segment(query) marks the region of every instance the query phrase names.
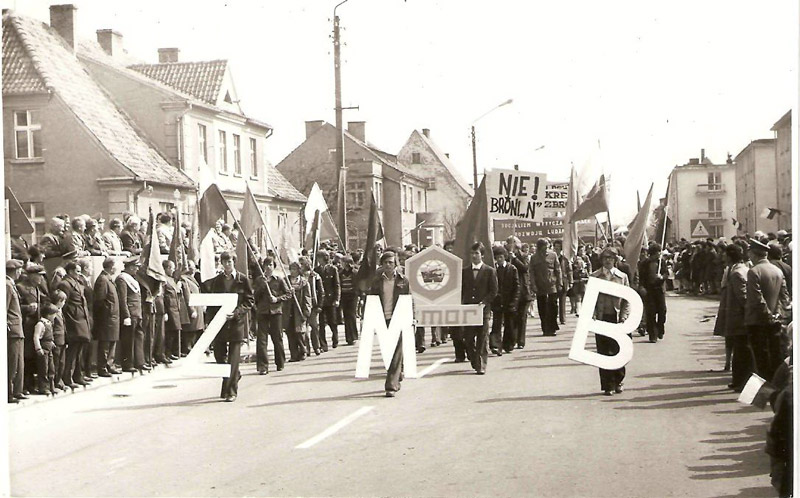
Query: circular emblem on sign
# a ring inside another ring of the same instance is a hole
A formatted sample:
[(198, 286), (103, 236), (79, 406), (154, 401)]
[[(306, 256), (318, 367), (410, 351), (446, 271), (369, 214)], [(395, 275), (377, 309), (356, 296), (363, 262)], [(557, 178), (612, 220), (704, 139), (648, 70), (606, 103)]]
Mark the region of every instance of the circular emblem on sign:
[(435, 291), (444, 287), (447, 283), (450, 277), (448, 268), (446, 264), (439, 260), (431, 260), (423, 263), (420, 267), (417, 273), (417, 279), (423, 288), (430, 291)]

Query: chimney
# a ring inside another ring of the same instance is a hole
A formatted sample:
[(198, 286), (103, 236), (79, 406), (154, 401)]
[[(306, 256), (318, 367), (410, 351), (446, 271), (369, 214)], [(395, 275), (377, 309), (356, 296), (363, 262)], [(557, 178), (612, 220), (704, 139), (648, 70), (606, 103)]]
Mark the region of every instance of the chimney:
[(76, 14), (77, 8), (72, 4), (65, 4), (61, 5), (50, 5), (50, 25), (67, 43), (74, 51), (76, 38)]
[(365, 132), (365, 121), (354, 121), (352, 122), (348, 122), (348, 126), (347, 131), (359, 140), (366, 143)]
[(448, 159), (450, 158), (450, 154), (449, 153), (445, 153), (445, 155)]
[(319, 128), (323, 126), (324, 120), (317, 120), (313, 121), (305, 121), (306, 135), (306, 139), (310, 138), (313, 134), (317, 132)]
[(705, 163), (705, 149), (701, 149), (700, 159), (700, 163), (703, 164)]
[(426, 128), (423, 128), (422, 131), (423, 135), (427, 138), (430, 138), (430, 129)]
[(97, 40), (99, 44), (106, 53), (112, 57), (116, 57), (122, 54), (123, 52), (122, 34), (111, 29), (101, 29), (96, 31)]
[(179, 61), (179, 48), (159, 48), (158, 51), (159, 59), (159, 63), (175, 63)]
[(698, 158), (690, 158), (688, 164), (691, 165), (699, 165), (700, 163)]

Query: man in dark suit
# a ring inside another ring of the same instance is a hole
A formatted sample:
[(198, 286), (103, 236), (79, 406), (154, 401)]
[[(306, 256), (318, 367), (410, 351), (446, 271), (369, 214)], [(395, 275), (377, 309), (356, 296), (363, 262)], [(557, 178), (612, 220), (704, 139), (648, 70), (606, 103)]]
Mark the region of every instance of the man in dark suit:
[(514, 326), (516, 330), (516, 336), (513, 341), (512, 347), (519, 349), (524, 348), (525, 343), (529, 303), (533, 300), (528, 266), (530, 257), (528, 253), (527, 244), (521, 245), (519, 240), (516, 236), (512, 235), (507, 238), (506, 247), (508, 254), (509, 262), (516, 268), (519, 279), (519, 283), (520, 289), (518, 302), (516, 307), (517, 311), (514, 315)]
[[(246, 275), (236, 272), (235, 268), (236, 254), (227, 252), (223, 252), (220, 257), (223, 272), (209, 281), (208, 289), (210, 293), (237, 293), (237, 305), (234, 311), (227, 316), (227, 320), (214, 341), (214, 355), (217, 363), (231, 363), (230, 377), (223, 378), (221, 396), (226, 402), (235, 402), (238, 392), (238, 381), (241, 376), (239, 368), (241, 344), (247, 335), (246, 324), (246, 318), (254, 304), (254, 298), (252, 286)], [(219, 309), (215, 307), (208, 307), (208, 322)]]
[(103, 269), (95, 280), (93, 297), (94, 301), (93, 311), (94, 315), (94, 337), (98, 340), (97, 361), (98, 376), (109, 377), (113, 374), (121, 373), (114, 367), (116, 344), (119, 339), (120, 329), (120, 306), (118, 293), (112, 275), (116, 261), (112, 258), (106, 258), (103, 263)]
[(784, 360), (788, 353), (787, 349), (781, 338), (781, 322), (784, 312), (790, 305), (790, 301), (783, 272), (767, 260), (768, 246), (756, 239), (750, 239), (750, 257), (753, 267), (748, 271), (745, 310), (745, 321), (756, 361), (756, 368), (758, 375), (765, 379), (771, 379), (777, 366)]
[(466, 345), (466, 353), (478, 375), (485, 374), (488, 358), (488, 346), (489, 324), (492, 317), (491, 307), (498, 291), (498, 284), (496, 272), (493, 268), (483, 263), (485, 248), (481, 242), (477, 242), (471, 246), (471, 264), (462, 270), (462, 304), (484, 304), (483, 315), (483, 325), (463, 327), (462, 332)]
[(498, 285), (498, 292), (492, 304), (493, 321), (490, 339), (490, 351), (500, 357), (504, 349), (508, 353), (512, 352), (516, 341), (515, 314), (516, 316), (520, 289), (518, 274), (515, 266), (508, 262), (508, 251), (503, 247), (494, 247), (493, 252), (496, 265), (496, 270)]
[(150, 370), (144, 351), (143, 312), (146, 305), (144, 300), (147, 290), (147, 286), (142, 280), (135, 278), (141, 265), (138, 256), (130, 256), (124, 260), (124, 271), (119, 274), (115, 280), (119, 305), (119, 317), (120, 329), (119, 336), (121, 353), (120, 358), (124, 372), (134, 372), (138, 370)]
[(664, 284), (667, 273), (666, 265), (662, 263), (659, 273), (659, 263), (661, 256), (661, 245), (654, 242), (649, 245), (647, 251), (648, 257), (639, 264), (639, 284), (643, 287), (646, 328), (651, 343), (656, 343), (659, 339), (663, 339), (665, 330), (666, 314), (665, 288)]
[(20, 399), (26, 399), (29, 397), (23, 393), (24, 359), (24, 344), (23, 317), (20, 305), (20, 300), (17, 288), (16, 281), (21, 275), (23, 264), (21, 260), (11, 259), (6, 262), (6, 280), (7, 340), (7, 346), (8, 360), (7, 364), (8, 372), (7, 376), (8, 384), (8, 403), (18, 403)]
[(536, 297), (543, 335), (548, 336), (555, 336), (559, 329), (558, 322), (558, 294), (563, 287), (563, 283), (560, 264), (556, 253), (549, 249), (550, 241), (546, 238), (537, 239), (536, 251), (530, 259), (529, 270), (531, 275), (532, 287)]
[[(384, 317), (388, 326), (397, 302), (400, 295), (409, 294), (409, 284), (407, 279), (398, 271), (395, 253), (391, 251), (387, 251), (382, 254), (380, 259), (381, 271), (372, 282), (368, 294), (372, 295), (379, 295), (384, 313)], [(402, 378), (403, 353), (402, 348), (402, 333), (399, 338), (388, 369), (385, 387), (386, 397), (394, 397), (396, 392), (400, 390)]]
[(37, 391), (34, 375), (37, 371), (37, 355), (35, 351), (33, 338), (35, 326), (42, 317), (41, 312), (42, 306), (48, 302), (48, 297), (41, 291), (41, 285), (46, 277), (45, 268), (39, 265), (32, 265), (25, 268), (26, 277), (17, 282), (17, 288), (23, 321), (22, 322), (25, 339), (24, 348), (25, 367), (24, 372), (24, 392), (32, 392)]
[(324, 291), (324, 295), (322, 301), (322, 308), (319, 317), (319, 339), (323, 351), (328, 351), (328, 346), (326, 336), (326, 323), (331, 329), (331, 346), (334, 348), (338, 347), (338, 324), (337, 309), (340, 303), (341, 292), (339, 272), (336, 266), (331, 263), (329, 253), (325, 251), (319, 251), (317, 257), (319, 264), (317, 271), (321, 278)]

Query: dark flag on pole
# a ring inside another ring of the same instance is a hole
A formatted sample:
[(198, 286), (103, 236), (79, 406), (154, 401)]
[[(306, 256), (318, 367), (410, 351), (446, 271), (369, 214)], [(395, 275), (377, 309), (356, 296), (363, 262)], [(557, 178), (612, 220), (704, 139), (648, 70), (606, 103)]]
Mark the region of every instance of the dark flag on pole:
[(175, 271), (173, 277), (177, 280), (179, 279), (188, 265), (186, 252), (184, 246), (183, 230), (181, 229), (180, 218), (180, 211), (176, 210), (174, 222), (174, 230), (169, 252), (168, 259), (175, 263)]
[(202, 241), (208, 233), (209, 230), (215, 227), (217, 220), (224, 216), (227, 210), (227, 205), (217, 185), (212, 183), (202, 195), (199, 205), (199, 240)]
[(34, 227), (27, 216), (13, 192), (7, 185), (5, 188), (5, 198), (9, 204), (9, 225), (8, 229), (10, 234), (13, 236), (34, 233)]
[(363, 260), (356, 275), (356, 286), (363, 292), (368, 291), (371, 283), (375, 277), (378, 263), (377, 259), (376, 248), (377, 241), (384, 237), (382, 226), (379, 218), (377, 206), (374, 195), (372, 193), (369, 213), (366, 243)]
[(470, 248), (476, 242), (481, 242), (485, 245), (484, 263), (494, 266), (494, 260), (489, 232), (488, 202), (484, 177), (464, 216), (457, 225), (453, 253), (462, 258), (464, 265), (471, 265)]
[(599, 179), (590, 190), (570, 218), (571, 222), (579, 221), (584, 219), (588, 219), (600, 213), (608, 211), (606, 184), (605, 176), (601, 175)]
[(150, 233), (147, 243), (139, 258), (142, 263), (139, 273), (142, 282), (145, 283), (153, 295), (157, 292), (158, 283), (166, 280), (166, 275), (163, 268), (162, 259), (159, 248), (157, 232), (157, 228), (155, 224), (154, 215), (151, 207), (149, 212), (148, 229)]

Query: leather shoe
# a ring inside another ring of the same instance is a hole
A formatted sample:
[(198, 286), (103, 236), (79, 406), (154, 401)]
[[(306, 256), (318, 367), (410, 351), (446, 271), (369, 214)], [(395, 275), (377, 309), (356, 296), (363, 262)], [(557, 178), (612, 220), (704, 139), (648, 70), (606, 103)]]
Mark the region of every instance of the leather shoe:
[(466, 362), (466, 359), (464, 358), (456, 358), (454, 362), (457, 363), (462, 363)]
[(611, 396), (613, 395), (611, 390), (604, 390), (603, 393), (603, 395), (607, 396)]
[(17, 404), (21, 401), (20, 400), (12, 397), (8, 399), (8, 403), (11, 404)]
[(477, 370), (476, 373), (478, 375), (485, 375), (486, 372), (483, 370)]
[(15, 394), (14, 397), (15, 398), (19, 400), (22, 400), (29, 399), (28, 395), (26, 395), (22, 393), (18, 394)]
[(109, 372), (105, 371), (100, 371), (98, 374), (99, 377), (110, 377), (112, 376)]
[(224, 401), (227, 402), (233, 402), (236, 400), (237, 396), (233, 395), (228, 395), (230, 396), (225, 397)]
[(127, 368), (123, 368), (123, 372), (134, 373), (137, 371), (135, 368), (131, 367), (125, 367)]
[(259, 370), (258, 373), (258, 375), (266, 375), (269, 373), (265, 370)]
[(110, 368), (109, 370), (108, 368), (108, 373), (112, 374), (113, 375), (117, 375), (122, 373), (119, 369), (115, 368)]
[(622, 385), (620, 385), (615, 388), (615, 392), (616, 394), (620, 394), (623, 393), (624, 390)]
[(391, 391), (386, 391), (385, 393), (385, 397), (390, 398), (396, 397), (395, 396), (395, 392)]
[(138, 367), (139, 370), (149, 371), (153, 369), (152, 368), (146, 364), (143, 364)]
[(67, 387), (74, 390), (75, 389), (76, 389), (81, 386), (80, 385), (74, 382), (66, 386)]

